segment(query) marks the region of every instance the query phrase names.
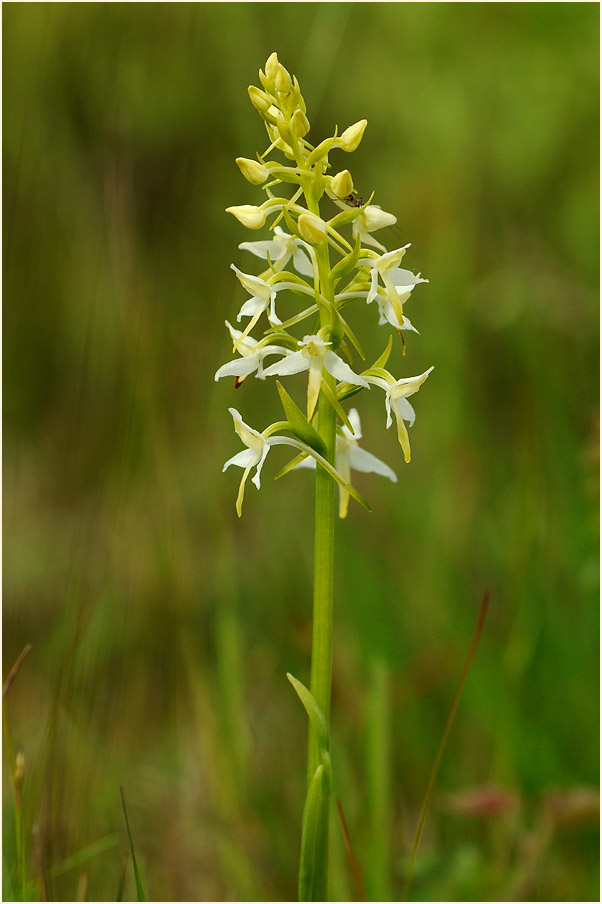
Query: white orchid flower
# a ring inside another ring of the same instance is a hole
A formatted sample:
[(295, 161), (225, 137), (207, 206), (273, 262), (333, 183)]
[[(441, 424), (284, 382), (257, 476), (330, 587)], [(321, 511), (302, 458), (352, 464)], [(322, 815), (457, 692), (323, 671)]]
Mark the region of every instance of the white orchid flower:
[[(253, 325), (258, 320), (261, 313), (269, 308), (268, 317), (270, 324), (274, 326), (282, 323), (275, 313), (275, 301), (278, 290), (284, 287), (282, 283), (274, 287), (259, 277), (249, 274), (245, 274), (232, 263), (230, 268), (234, 270), (243, 286), (252, 296), (243, 304), (237, 317), (238, 322), (244, 316), (251, 316)], [(250, 323), (245, 334), (252, 328)]]
[[(398, 329), (409, 328), (404, 324), (403, 305), (408, 299), (415, 286), (420, 283), (429, 282), (418, 274), (417, 276), (408, 270), (402, 269), (398, 265), (410, 244), (403, 247), (386, 253), (378, 257), (359, 260), (357, 265), (370, 267), (371, 273), (371, 287), (366, 298), (369, 305), (375, 298), (379, 300), (385, 298), (380, 309), (381, 316)], [(381, 279), (386, 292), (386, 297), (379, 292), (379, 279)]]
[[(244, 469), (236, 502), (236, 510), (239, 517), (241, 516), (246, 482), (250, 472), (253, 468), (257, 470), (251, 481), (260, 489), (260, 476), (262, 467), (270, 448), (275, 445), (289, 445), (318, 462), (339, 484), (345, 484), (341, 475), (326, 459), (305, 443), (297, 439), (278, 435), (272, 435), (270, 431), (278, 428), (276, 424), (260, 433), (245, 423), (240, 414), (235, 408), (228, 408), (233, 418), (235, 431), (247, 448), (230, 458), (224, 465), (222, 471), (226, 471), (232, 464)], [(352, 487), (346, 485), (346, 490), (363, 505), (367, 505)]]
[(237, 247), (242, 250), (247, 250), (256, 256), (264, 260), (269, 260), (274, 271), (282, 271), (292, 256), (295, 269), (301, 274), (307, 276), (313, 276), (313, 268), (304, 249), (309, 248), (301, 239), (287, 234), (277, 225), (274, 230), (274, 239), (266, 241), (244, 242)]
[(379, 206), (368, 204), (359, 214), (352, 224), (352, 232), (354, 239), (359, 235), (361, 242), (375, 247), (384, 252), (386, 248), (372, 237), (371, 233), (385, 227), (394, 225), (397, 221), (396, 216), (383, 210)]
[(225, 321), (235, 346), (241, 357), (225, 364), (219, 368), (215, 375), (215, 381), (227, 376), (235, 376), (237, 388), (246, 377), (257, 370), (257, 378), (262, 376), (264, 359), (267, 355), (278, 354), (286, 356), (292, 354), (291, 350), (279, 345), (265, 344), (265, 340), (258, 341), (250, 336), (243, 337), (243, 333), (233, 328), (229, 322)]
[(263, 378), (270, 376), (281, 376), (299, 373), (305, 370), (309, 370), (307, 405), (307, 413), (308, 421), (312, 418), (319, 395), (322, 376), (323, 367), (339, 382), (345, 382), (369, 388), (367, 381), (362, 377), (354, 373), (350, 367), (337, 355), (327, 347), (332, 343), (327, 343), (317, 335), (306, 335), (303, 340), (298, 342), (300, 350), (289, 355), (282, 360), (271, 365), (263, 371)]
[(382, 371), (384, 376), (367, 376), (368, 382), (381, 388), (385, 391), (385, 403), (387, 416), (386, 427), (390, 428), (392, 421), (392, 410), (396, 418), (398, 439), (402, 448), (406, 464), (411, 458), (411, 453), (408, 433), (404, 421), (408, 422), (411, 427), (415, 420), (415, 411), (407, 399), (419, 389), (434, 368), (430, 368), (419, 376), (400, 379), (396, 381), (387, 371)]
[(239, 412), (233, 408), (228, 408), (233, 418), (235, 430), (247, 448), (233, 456), (224, 464), (222, 472), (226, 471), (232, 464), (245, 469), (240, 485), (236, 503), (236, 508), (239, 518), (241, 514), (246, 481), (252, 468), (256, 467), (256, 472), (251, 481), (260, 489), (260, 475), (262, 467), (270, 447), (270, 441), (243, 421)]
[[(351, 481), (350, 474), (351, 470), (367, 473), (376, 473), (386, 477), (393, 482), (397, 482), (397, 476), (391, 468), (375, 456), (360, 447), (358, 443), (362, 436), (360, 419), (358, 411), (354, 408), (349, 411), (348, 418), (353, 428), (353, 435), (345, 425), (338, 429), (336, 440), (336, 467), (342, 478), (348, 485)], [(349, 494), (343, 486), (339, 486), (339, 518), (346, 518), (349, 502)], [(315, 461), (309, 456), (296, 467), (315, 468)]]

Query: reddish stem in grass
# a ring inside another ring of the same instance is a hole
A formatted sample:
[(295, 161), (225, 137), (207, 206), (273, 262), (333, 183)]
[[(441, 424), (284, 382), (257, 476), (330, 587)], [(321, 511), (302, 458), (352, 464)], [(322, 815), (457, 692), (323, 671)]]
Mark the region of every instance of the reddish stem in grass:
[(361, 901), (366, 902), (368, 901), (357, 863), (352, 847), (350, 838), (341, 802), (337, 797), (336, 802), (346, 848), (350, 863), (358, 888)]

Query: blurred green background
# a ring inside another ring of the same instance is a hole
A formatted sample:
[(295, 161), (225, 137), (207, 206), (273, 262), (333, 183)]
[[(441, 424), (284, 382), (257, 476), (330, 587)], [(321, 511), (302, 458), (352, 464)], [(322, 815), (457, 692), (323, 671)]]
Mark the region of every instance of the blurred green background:
[[(586, 3), (5, 4), (4, 9), (4, 675), (27, 641), (34, 646), (6, 699), (14, 747), (26, 756), (22, 811), (28, 848), (29, 896), (68, 900), (118, 898), (127, 848), (118, 788), (124, 785), (136, 849), (150, 897), (156, 900), (294, 900), (305, 770), (306, 718), (284, 672), (309, 680), (313, 494), (307, 471), (272, 482), (287, 453), (271, 453), (260, 494), (249, 484), (241, 521), (233, 510), (240, 472), (220, 473), (223, 462), (241, 448), (226, 407), (233, 405), (259, 430), (282, 415), (274, 384), (248, 379), (240, 390), (212, 375), (231, 354), (224, 326), (246, 298), (228, 264), (254, 271), (252, 259), (236, 246), (251, 237), (223, 208), (262, 198), (239, 174), (233, 159), (267, 147), (265, 131), (245, 92), (273, 49), (302, 85), (315, 142), (365, 116), (370, 124), (354, 157), (331, 154), (334, 169), (350, 165), (358, 192), (397, 214), (401, 237), (383, 238), (390, 248), (413, 242), (403, 264), (431, 280), (415, 292), (407, 310), (422, 336), (410, 335), (405, 359), (396, 343), (390, 369), (401, 377), (437, 367), (417, 397), (412, 464), (404, 466), (393, 430), (385, 432), (382, 397), (357, 396), (366, 447), (398, 470), (397, 487), (371, 474), (356, 478), (374, 513), (351, 504), (348, 520), (338, 523), (333, 726), (335, 781), (370, 900), (400, 900), (408, 853), (431, 766), (486, 587), (493, 589), (490, 611), (444, 759), (410, 897), (417, 900), (598, 900), (598, 653), (598, 5)], [(333, 825), (333, 896), (339, 900), (358, 899), (336, 821)], [(384, 346), (375, 310), (348, 310), (371, 360)], [(4, 852), (8, 881), (14, 881), (14, 801), (5, 781)], [(135, 894), (128, 865), (124, 897)], [(288, 387), (303, 400), (303, 378)]]

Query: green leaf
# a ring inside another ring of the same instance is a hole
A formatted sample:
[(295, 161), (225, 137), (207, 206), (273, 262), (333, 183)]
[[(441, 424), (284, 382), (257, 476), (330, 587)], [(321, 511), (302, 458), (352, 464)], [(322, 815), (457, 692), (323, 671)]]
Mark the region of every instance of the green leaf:
[(324, 764), (319, 764), (309, 787), (304, 808), (299, 875), (299, 902), (327, 901), (328, 867), (328, 815), (330, 787), (330, 774)]
[(140, 874), (138, 868), (134, 848), (126, 807), (124, 789), (120, 786), (120, 790), (128, 838), (132, 860), (138, 901), (143, 902), (147, 900)]
[(311, 456), (307, 453), (301, 453), (296, 456), (275, 475), (274, 480), (278, 480), (287, 474), (299, 465), (302, 461)]
[(347, 336), (355, 348), (361, 359), (365, 361), (365, 355), (361, 346), (358, 340), (338, 309), (337, 313), (340, 320), (343, 326), (344, 331)]
[(280, 282), (294, 283), (311, 292), (313, 292), (313, 287), (307, 283), (305, 279), (290, 271), (280, 270), (275, 276), (270, 278), (269, 284), (273, 286)]
[(337, 396), (339, 401), (343, 401), (351, 397), (361, 391), (364, 387), (358, 385), (347, 383), (342, 383), (337, 386)]
[(336, 394), (327, 383), (323, 378), (321, 388), (328, 400), (343, 422), (353, 435), (354, 431), (352, 426), (345, 411), (337, 399)]
[(270, 445), (290, 445), (307, 454), (311, 455), (345, 491), (368, 511), (371, 511), (371, 508), (358, 491), (353, 488), (350, 484), (346, 483), (336, 469), (321, 455), (308, 445), (296, 439), (275, 436), (270, 439)]
[(335, 281), (343, 277), (356, 267), (359, 256), (361, 245), (359, 234), (356, 238), (355, 249), (340, 260), (334, 267), (331, 272), (331, 276)]
[(391, 352), (392, 346), (392, 335), (390, 335), (388, 343), (386, 348), (379, 358), (375, 362), (372, 366), (372, 369), (381, 369), (385, 367)]
[(308, 421), (306, 416), (298, 407), (279, 381), (276, 381), (279, 394), (289, 425), (291, 431), (304, 443), (308, 445), (322, 456), (326, 454), (326, 446), (323, 440), (317, 431), (311, 425)]
[(288, 672), (287, 677), (295, 690), (307, 712), (317, 739), (320, 752), (320, 758), (322, 758), (322, 751), (327, 752), (329, 748), (330, 740), (328, 727), (325, 719), (314, 697), (308, 689), (297, 679)]

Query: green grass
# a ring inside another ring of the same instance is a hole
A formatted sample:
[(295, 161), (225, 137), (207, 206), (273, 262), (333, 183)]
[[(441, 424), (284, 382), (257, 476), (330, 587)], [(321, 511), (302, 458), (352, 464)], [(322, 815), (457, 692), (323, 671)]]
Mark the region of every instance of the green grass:
[[(212, 376), (229, 352), (223, 321), (234, 316), (242, 299), (229, 263), (250, 264), (236, 246), (249, 236), (223, 209), (259, 197), (239, 174), (234, 157), (252, 157), (265, 138), (245, 92), (272, 49), (301, 82), (316, 140), (365, 116), (370, 124), (351, 167), (358, 192), (397, 214), (403, 242), (413, 242), (403, 263), (431, 280), (413, 294), (407, 313), (422, 333), (394, 363), (407, 376), (437, 366), (417, 399), (411, 464), (404, 467), (393, 431), (384, 431), (384, 405), (357, 397), (366, 447), (397, 470), (397, 487), (361, 474), (357, 485), (373, 513), (351, 502), (348, 520), (337, 524), (332, 732), (333, 794), (342, 801), (353, 849), (369, 895), (400, 899), (415, 825), (485, 586), (493, 588), (490, 611), (444, 755), (410, 894), (420, 900), (591, 900), (598, 897), (598, 842), (590, 792), (598, 783), (598, 8), (592, 4), (13, 4), (4, 7), (4, 656), (7, 671), (28, 641), (33, 646), (6, 698), (14, 753), (27, 759), (22, 794), (28, 897), (56, 899), (133, 900), (136, 893), (118, 790), (125, 786), (138, 863), (153, 900), (294, 900), (305, 784), (306, 720), (285, 675), (309, 683), (313, 502), (311, 476), (301, 473), (270, 481), (288, 458), (273, 451), (259, 493), (249, 486), (242, 520), (233, 511), (239, 476), (220, 467), (238, 448), (226, 407), (235, 403), (248, 423), (262, 427), (282, 416), (279, 400), (250, 378), (238, 391)], [(452, 811), (450, 794), (490, 784), (516, 795), (518, 807), (486, 818)], [(4, 898), (19, 896), (13, 796), (5, 779)], [(333, 818), (333, 898), (358, 897), (337, 821)], [(349, 320), (371, 350), (383, 347), (375, 310), (348, 310)], [(302, 378), (286, 387), (302, 407)]]

